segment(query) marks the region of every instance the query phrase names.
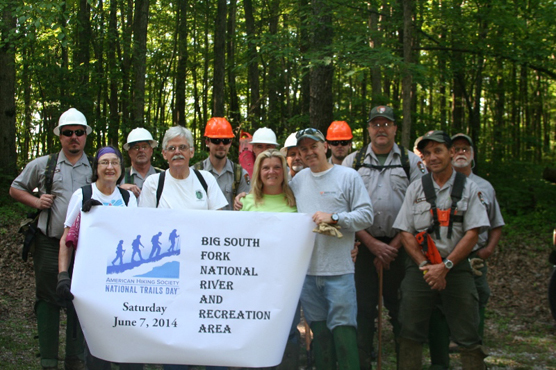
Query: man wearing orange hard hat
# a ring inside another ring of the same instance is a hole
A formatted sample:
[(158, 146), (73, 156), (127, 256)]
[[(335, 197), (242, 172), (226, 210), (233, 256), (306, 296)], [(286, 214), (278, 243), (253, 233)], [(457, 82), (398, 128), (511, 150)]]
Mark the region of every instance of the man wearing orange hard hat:
[(331, 157), (328, 159), (329, 163), (341, 165), (345, 157), (351, 152), (352, 138), (353, 138), (352, 131), (347, 122), (343, 121), (335, 121), (328, 127), (326, 139), (331, 151)]
[(216, 179), (219, 186), (227, 199), (228, 204), (223, 210), (233, 210), (233, 201), (235, 196), (242, 192), (249, 192), (250, 188), (250, 182), (248, 173), (242, 168), (240, 164), (232, 162), (227, 156), (234, 136), (231, 125), (226, 118), (220, 117), (213, 117), (207, 122), (204, 135), (206, 139), (205, 142), (209, 152), (208, 158), (195, 164), (194, 168), (198, 170), (205, 170), (211, 173)]

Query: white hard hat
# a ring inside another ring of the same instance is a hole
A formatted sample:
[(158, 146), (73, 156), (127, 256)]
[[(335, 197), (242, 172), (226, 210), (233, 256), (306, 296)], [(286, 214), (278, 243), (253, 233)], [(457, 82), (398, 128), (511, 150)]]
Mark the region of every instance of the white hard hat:
[(92, 128), (87, 125), (87, 121), (85, 117), (81, 112), (74, 108), (71, 108), (65, 112), (60, 116), (58, 126), (54, 128), (53, 132), (58, 136), (60, 135), (60, 129), (62, 126), (73, 125), (80, 125), (85, 127), (87, 135), (92, 132)]
[(270, 144), (278, 146), (276, 135), (271, 129), (264, 127), (259, 129), (253, 134), (253, 137), (251, 143), (252, 144), (258, 144), (256, 143), (265, 144)]
[(290, 134), (286, 140), (283, 148), (280, 149), (280, 150), (284, 156), (287, 156), (287, 152), (289, 148), (298, 146), (297, 145), (297, 140), (296, 136), (297, 132), (293, 132), (295, 133)]
[(129, 150), (131, 144), (138, 142), (149, 142), (152, 148), (156, 148), (158, 145), (158, 141), (154, 140), (150, 132), (143, 128), (134, 128), (128, 135), (127, 139), (127, 143), (123, 145), (124, 150)]

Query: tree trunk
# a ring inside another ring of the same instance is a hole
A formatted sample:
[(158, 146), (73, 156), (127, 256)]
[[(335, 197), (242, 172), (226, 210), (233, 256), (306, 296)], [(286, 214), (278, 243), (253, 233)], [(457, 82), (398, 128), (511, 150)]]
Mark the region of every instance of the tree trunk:
[(175, 123), (182, 126), (186, 125), (185, 109), (186, 105), (186, 77), (188, 53), (187, 46), (188, 42), (187, 38), (188, 34), (187, 21), (187, 16), (188, 0), (183, 0), (178, 2), (177, 27), (177, 34), (178, 32), (177, 42), (178, 58), (176, 74), (176, 93), (175, 114), (176, 114)]
[(224, 104), (225, 90), (225, 77), (226, 45), (226, 23), (227, 7), (226, 0), (218, 0), (216, 23), (214, 37), (214, 65), (213, 88), (213, 105), (212, 116), (219, 117), (223, 117), (225, 114)]
[[(77, 76), (76, 86), (72, 93), (74, 97), (72, 106), (77, 105), (76, 107), (84, 114), (87, 119), (89, 125), (96, 127), (93, 123), (93, 101), (89, 91), (90, 69), (90, 43), (92, 34), (90, 20), (90, 6), (87, 0), (80, 0), (79, 5), (77, 35), (77, 48), (75, 58), (74, 70)], [(65, 110), (70, 107), (61, 107)]]
[(254, 21), (252, 0), (244, 0), (245, 22), (248, 46), (247, 47), (248, 69), (248, 78), (250, 97), (248, 115), (252, 123), (255, 127), (259, 127), (259, 121), (261, 116), (260, 99), (259, 66), (258, 68), (258, 56), (256, 38), (255, 21)]
[[(119, 43), (119, 39), (117, 25), (117, 6), (116, 1), (110, 1), (110, 10), (108, 30), (108, 42), (107, 59), (108, 67), (109, 89), (109, 115), (108, 142), (113, 142), (117, 143), (119, 139), (119, 134), (120, 118), (118, 108), (118, 77), (120, 73), (120, 69), (117, 63), (117, 50)], [(126, 131), (124, 137), (128, 136)]]
[(235, 71), (236, 61), (235, 53), (236, 49), (236, 19), (237, 5), (236, 0), (230, 0), (229, 7), (227, 29), (227, 74), (228, 78), (229, 100), (230, 107), (229, 112), (229, 116), (232, 127), (236, 127), (239, 125), (241, 118), (239, 102), (236, 85), (236, 75)]
[(144, 118), (145, 102), (145, 85), (146, 63), (146, 50), (149, 7), (149, 0), (136, 0), (135, 7), (135, 17), (133, 27), (133, 68), (134, 72), (133, 87), (133, 109), (132, 113), (133, 121), (133, 127), (140, 127), (145, 126)]
[[(16, 117), (15, 92), (16, 71), (15, 64), (15, 50), (13, 42), (10, 38), (10, 33), (15, 31), (16, 27), (16, 18), (12, 11), (13, 7), (9, 5), (3, 8), (1, 16), (0, 29), (1, 44), (0, 51), (0, 84), (0, 172), (6, 177), (10, 179), (17, 174), (17, 168), (16, 161), (17, 157), (15, 145)], [(6, 190), (9, 185), (8, 181), (4, 180), (0, 182), (0, 189)]]
[[(378, 5), (377, 1), (373, 0), (368, 5), (369, 12), (368, 25), (369, 29), (373, 32), (373, 36), (369, 40), (369, 46), (372, 48), (380, 48), (382, 41), (379, 35), (379, 26)], [(382, 79), (380, 66), (371, 67), (370, 71), (371, 81), (371, 105), (374, 106), (386, 103), (383, 99), (382, 88)]]
[(411, 72), (409, 69), (411, 61), (412, 47), (412, 33), (413, 17), (412, 0), (403, 0), (403, 48), (404, 68), (402, 82), (403, 115), (402, 134), (402, 145), (407, 148), (410, 148), (411, 122), (411, 107), (412, 77)]
[(333, 29), (330, 5), (327, 0), (315, 0), (312, 2), (313, 12), (312, 26), (313, 36), (313, 41), (312, 50), (314, 55), (318, 55), (317, 60), (314, 60), (315, 65), (311, 71), (311, 88), (310, 125), (324, 132), (333, 120), (333, 104), (332, 85), (334, 70), (331, 53), (327, 50), (332, 43), (333, 37)]

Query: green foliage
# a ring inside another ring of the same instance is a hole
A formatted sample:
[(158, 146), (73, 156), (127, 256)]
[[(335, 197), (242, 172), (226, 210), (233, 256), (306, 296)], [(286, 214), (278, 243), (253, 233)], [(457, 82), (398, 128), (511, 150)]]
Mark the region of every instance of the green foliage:
[(510, 161), (503, 163), (480, 163), (480, 171), (478, 175), (490, 181), (494, 188), (507, 226), (504, 229), (504, 234), (508, 236), (518, 233), (545, 234), (549, 235), (556, 226), (556, 185), (542, 179), (543, 165), (537, 165), (527, 162)]

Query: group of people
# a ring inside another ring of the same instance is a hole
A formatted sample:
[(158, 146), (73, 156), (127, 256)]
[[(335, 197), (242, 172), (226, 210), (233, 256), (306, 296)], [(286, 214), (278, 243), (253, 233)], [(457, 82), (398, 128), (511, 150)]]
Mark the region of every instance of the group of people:
[[(490, 294), (486, 277), (486, 260), (493, 252), (500, 238), (503, 221), (493, 188), (487, 181), (473, 174), (473, 142), (467, 135), (458, 134), (451, 137), (441, 131), (430, 131), (418, 139), (414, 153), (395, 143), (397, 128), (393, 108), (379, 105), (371, 110), (367, 128), (371, 144), (352, 153), (352, 130), (346, 121), (333, 121), (326, 133), (307, 127), (289, 135), (281, 149), (274, 132), (266, 127), (256, 131), (251, 142), (254, 162), (252, 175), (227, 157), (235, 135), (226, 118), (214, 117), (207, 122), (204, 134), (209, 157), (195, 165), (190, 162), (194, 154), (193, 136), (187, 128), (175, 126), (167, 130), (162, 141), (162, 154), (169, 167), (165, 172), (152, 166), (151, 158), (158, 143), (145, 128), (131, 130), (124, 146), (132, 165), (125, 169), (122, 153), (114, 146), (103, 147), (90, 159), (84, 152), (87, 136), (92, 131), (83, 114), (73, 107), (61, 115), (54, 133), (60, 137), (62, 149), (58, 154), (38, 158), (30, 162), (12, 184), (10, 193), (16, 200), (41, 211), (33, 254), (36, 284), (36, 306), (41, 366), (45, 369), (58, 367), (58, 334), (60, 309), (67, 306), (68, 318), (64, 367), (68, 369), (109, 369), (111, 364), (89, 354), (71, 303), (72, 254), (79, 234), (80, 213), (96, 205), (206, 210), (233, 210), (268, 212), (299, 212), (309, 214), (319, 229), (300, 298), (300, 305), (313, 334), (315, 364), (318, 369), (370, 369), (375, 355), (373, 342), (380, 291), (393, 328), (399, 369), (421, 369), (423, 342), (430, 344), (432, 368), (442, 369), (450, 367), (448, 351), (451, 340), (460, 346), (463, 369), (484, 369), (482, 341), (485, 308)], [(280, 369), (298, 369), (298, 308)], [(120, 364), (120, 369), (143, 369), (143, 364)], [(164, 365), (164, 369), (187, 369), (187, 365)]]

